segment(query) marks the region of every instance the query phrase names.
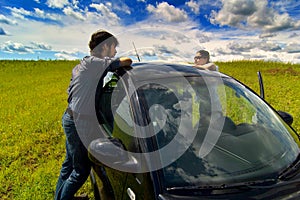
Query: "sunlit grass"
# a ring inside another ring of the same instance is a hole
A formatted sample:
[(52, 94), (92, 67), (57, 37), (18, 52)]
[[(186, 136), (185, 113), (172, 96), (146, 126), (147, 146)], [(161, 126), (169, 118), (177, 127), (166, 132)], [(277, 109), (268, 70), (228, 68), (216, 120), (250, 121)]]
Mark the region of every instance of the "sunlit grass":
[(258, 80), (257, 73), (259, 70), (262, 74), (263, 79), (265, 88), (265, 100), (270, 104), (277, 110), (285, 111), (291, 114), (294, 118), (293, 128), (299, 133), (300, 131), (300, 101), (299, 97), (300, 93), (300, 64), (296, 65), (274, 62), (252, 61), (235, 61), (237, 62), (218, 63), (220, 71), (234, 77), (240, 81), (244, 83), (257, 93), (260, 93)]
[(69, 83), (71, 69), (77, 62), (53, 61), (0, 61), (0, 75), (1, 79), (0, 90), (0, 144), (1, 148), (0, 153), (0, 195), (1, 199), (53, 199), (55, 187), (61, 164), (65, 154), (65, 140), (61, 124), (61, 117), (67, 104), (66, 99), (67, 98), (66, 89)]

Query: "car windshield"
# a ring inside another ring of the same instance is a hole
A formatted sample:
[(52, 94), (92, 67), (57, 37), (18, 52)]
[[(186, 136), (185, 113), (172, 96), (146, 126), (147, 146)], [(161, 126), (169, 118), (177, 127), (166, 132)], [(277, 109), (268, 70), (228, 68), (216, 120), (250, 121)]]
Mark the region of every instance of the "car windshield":
[(296, 158), (299, 152), (295, 134), (264, 101), (244, 86), (231, 78), (209, 77), (185, 77), (185, 84), (177, 78), (169, 78), (144, 84), (138, 89), (142, 102), (148, 113), (157, 143), (157, 150), (163, 149), (172, 143), (172, 149), (167, 151), (160, 151), (161, 162), (166, 165), (162, 168), (165, 187), (200, 186), (230, 184), (260, 180), (267, 178), (274, 177), (293, 162)]

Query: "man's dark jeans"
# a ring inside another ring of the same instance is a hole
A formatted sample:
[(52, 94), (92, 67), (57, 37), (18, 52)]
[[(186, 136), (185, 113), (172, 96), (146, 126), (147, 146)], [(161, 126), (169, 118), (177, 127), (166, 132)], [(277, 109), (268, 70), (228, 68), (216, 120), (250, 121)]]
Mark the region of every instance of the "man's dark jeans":
[(88, 153), (86, 148), (81, 141), (76, 130), (75, 124), (71, 116), (66, 112), (65, 112), (62, 118), (62, 124), (66, 137), (66, 156), (61, 169), (59, 178), (57, 183), (56, 188), (55, 200), (64, 200), (73, 199), (74, 195), (86, 181), (90, 173), (91, 167), (91, 163), (88, 157)]

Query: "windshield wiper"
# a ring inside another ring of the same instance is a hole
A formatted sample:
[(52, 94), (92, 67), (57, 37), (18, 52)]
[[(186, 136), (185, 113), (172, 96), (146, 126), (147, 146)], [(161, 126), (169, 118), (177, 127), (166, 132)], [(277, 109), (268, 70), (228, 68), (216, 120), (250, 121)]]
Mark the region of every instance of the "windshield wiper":
[(295, 161), (281, 172), (280, 174), (279, 172), (279, 177), (277, 177), (281, 180), (285, 180), (289, 179), (298, 174), (299, 173), (295, 173), (298, 172), (300, 169), (300, 155), (299, 153)]
[(167, 188), (167, 191), (176, 193), (180, 193), (189, 190), (187, 191), (194, 192), (199, 192), (207, 194), (212, 194), (217, 192), (218, 194), (223, 193), (230, 193), (236, 191), (241, 191), (254, 189), (264, 187), (271, 187), (277, 184), (277, 179), (267, 179), (263, 180), (259, 180), (248, 182), (244, 182), (232, 184), (211, 185), (199, 185), (187, 186), (173, 187)]

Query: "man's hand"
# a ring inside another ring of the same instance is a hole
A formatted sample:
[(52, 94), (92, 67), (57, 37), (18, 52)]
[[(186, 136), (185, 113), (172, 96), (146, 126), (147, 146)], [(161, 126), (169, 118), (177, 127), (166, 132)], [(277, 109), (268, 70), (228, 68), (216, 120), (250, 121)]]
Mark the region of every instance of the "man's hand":
[(119, 58), (120, 62), (120, 66), (122, 67), (126, 66), (130, 66), (132, 64), (132, 60), (128, 57), (121, 57)]

